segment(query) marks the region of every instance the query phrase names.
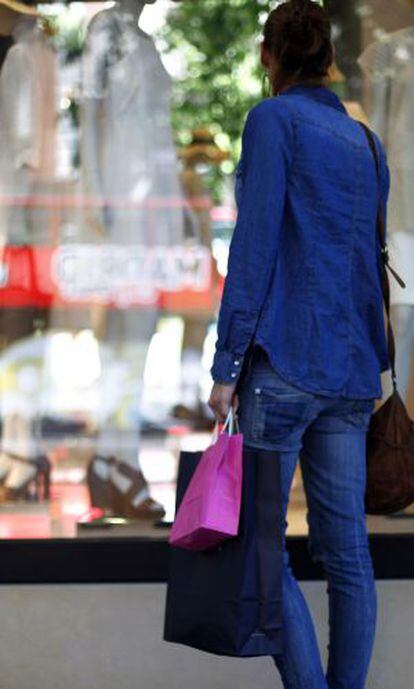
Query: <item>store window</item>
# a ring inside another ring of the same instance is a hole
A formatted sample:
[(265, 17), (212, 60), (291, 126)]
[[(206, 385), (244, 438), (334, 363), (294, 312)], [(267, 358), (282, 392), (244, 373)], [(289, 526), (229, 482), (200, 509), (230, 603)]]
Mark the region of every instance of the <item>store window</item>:
[[(264, 96), (257, 54), (261, 25), (275, 1), (121, 0), (117, 2), (34, 5), (0, 0), (0, 395), (1, 399), (0, 538), (82, 537), (86, 534), (165, 537), (174, 512), (175, 482), (180, 449), (206, 447), (214, 423), (207, 406), (217, 311), (236, 214), (233, 192), (235, 166), (240, 152), (240, 133), (247, 110)], [(331, 76), (331, 86), (346, 102), (350, 115), (369, 122), (387, 145), (392, 182), (388, 222), (394, 265), (408, 284), (404, 293), (393, 284), (393, 309), (398, 349), (398, 372), (402, 393), (414, 415), (414, 374), (412, 364), (414, 341), (414, 109), (414, 4), (407, 1), (325, 2), (333, 17), (337, 62)], [(291, 533), (306, 533), (306, 512), (299, 473), (293, 486)], [(397, 522), (372, 521), (372, 529), (393, 530)], [(408, 513), (397, 524), (411, 529)]]

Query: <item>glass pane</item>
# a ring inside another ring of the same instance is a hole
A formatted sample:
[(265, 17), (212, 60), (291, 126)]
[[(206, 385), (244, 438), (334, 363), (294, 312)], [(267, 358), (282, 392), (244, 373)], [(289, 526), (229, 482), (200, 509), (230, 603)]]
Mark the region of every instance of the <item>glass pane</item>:
[(0, 538), (122, 534), (165, 536), (165, 530), (154, 526), (164, 518), (172, 521), (176, 470), (180, 448), (198, 423), (201, 429), (213, 427), (205, 402), (218, 279), (212, 279), (210, 207), (212, 202), (202, 176), (181, 158), (171, 120), (171, 98), (174, 82), (151, 35), (164, 26), (170, 3), (121, 2), (112, 6), (102, 3), (52, 4), (39, 9), (39, 17), (0, 8), (3, 60), (0, 75), (0, 113), (1, 351), (0, 366), (2, 451), (0, 457)]
[[(216, 337), (216, 318), (236, 216), (234, 192), (241, 133), (246, 113), (264, 94), (258, 51), (263, 21), (276, 2), (218, 2), (122, 0), (116, 3), (82, 2), (39, 6), (39, 16), (0, 8), (0, 387), (1, 409), (0, 500), (0, 538), (84, 537), (89, 535), (166, 537), (174, 515), (175, 487), (180, 451), (204, 449), (210, 443), (213, 419), (206, 404), (211, 386), (210, 370)], [(392, 280), (393, 319), (397, 343), (397, 371), (401, 393), (414, 415), (414, 199), (413, 99), (414, 5), (410, 2), (390, 3), (385, 0), (325, 0), (332, 17), (336, 59), (329, 86), (341, 97), (351, 116), (368, 122), (382, 139), (387, 149), (391, 178), (388, 230), (392, 264), (408, 285), (404, 291)], [(290, 510), (289, 534), (307, 532), (305, 498), (299, 470), (294, 479)], [(397, 519), (369, 518), (372, 530), (413, 530), (413, 513)], [(384, 397), (390, 392), (388, 373), (383, 375)]]

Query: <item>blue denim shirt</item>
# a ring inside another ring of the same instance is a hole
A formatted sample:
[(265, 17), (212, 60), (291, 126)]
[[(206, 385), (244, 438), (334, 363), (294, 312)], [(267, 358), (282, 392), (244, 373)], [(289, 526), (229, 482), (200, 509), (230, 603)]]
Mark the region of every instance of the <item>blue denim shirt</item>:
[(211, 373), (215, 382), (232, 383), (237, 382), (249, 344), (257, 343), (265, 349), (275, 370), (288, 381), (304, 390), (324, 395), (351, 398), (380, 398), (382, 394), (380, 372), (389, 369), (380, 275), (380, 246), (377, 235), (376, 220), (379, 192), (385, 214), (389, 191), (389, 172), (383, 147), (375, 135), (380, 161), (380, 182), (378, 186), (374, 160), (361, 126), (349, 116), (338, 97), (326, 87), (295, 85), (255, 106), (248, 114), (242, 138), (242, 152), (236, 175), (236, 194), (238, 217), (230, 248), (228, 268), (218, 323), (218, 339)]

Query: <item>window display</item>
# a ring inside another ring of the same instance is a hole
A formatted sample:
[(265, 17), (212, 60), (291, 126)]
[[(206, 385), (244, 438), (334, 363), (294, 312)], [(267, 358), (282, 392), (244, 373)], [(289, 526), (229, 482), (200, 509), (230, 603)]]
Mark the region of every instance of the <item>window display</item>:
[[(174, 513), (176, 475), (180, 450), (204, 450), (215, 422), (207, 406), (216, 330), (216, 315), (225, 275), (228, 249), (236, 214), (234, 194), (242, 124), (248, 108), (262, 97), (262, 84), (252, 57), (258, 40), (257, 27), (275, 2), (229, 2), (224, 6), (187, 0), (126, 0), (39, 5), (11, 0), (0, 0), (0, 539), (87, 537), (91, 535), (165, 538)], [(390, 12), (385, 0), (343, 3), (325, 0), (333, 16), (337, 61), (330, 85), (342, 99), (350, 115), (371, 124), (387, 146), (392, 183), (388, 222), (393, 265), (408, 285), (404, 291), (393, 281), (393, 302), (399, 384), (414, 414), (414, 200), (413, 98), (414, 88), (414, 4), (406, 1)], [(291, 533), (306, 533), (306, 511), (300, 475), (296, 476), (291, 503)], [(395, 529), (396, 520), (372, 520), (373, 530)], [(219, 54), (222, 31), (230, 47), (225, 55)], [(406, 514), (397, 529), (413, 530)]]
[[(165, 448), (167, 432), (176, 425), (172, 412), (179, 397), (181, 317), (167, 316), (174, 307), (163, 308), (162, 302), (175, 296), (185, 313), (185, 295), (193, 298), (192, 316), (201, 298), (200, 316), (207, 325), (213, 319), (215, 302), (211, 289), (211, 247), (200, 242), (200, 220), (185, 198), (171, 124), (170, 102), (172, 81), (151, 38), (138, 24), (147, 2), (124, 0), (107, 9), (103, 4), (84, 10), (85, 38), (74, 65), (60, 54), (37, 9), (24, 5), (3, 6), (2, 33), (12, 32), (14, 44), (7, 53), (0, 76), (0, 132), (4, 144), (1, 164), (2, 260), (4, 276), (2, 287), (2, 437), (0, 461), (1, 499), (0, 510), (1, 536), (75, 536), (78, 528), (107, 514), (119, 518), (119, 524), (135, 524), (137, 534), (166, 515), (160, 478), (173, 479), (174, 449)], [(144, 387), (156, 390), (159, 385), (161, 401), (145, 400)], [(62, 108), (75, 110), (72, 120), (63, 121)], [(185, 420), (180, 420), (177, 432), (191, 430)], [(161, 500), (154, 496), (154, 481), (160, 484)], [(47, 303), (41, 311), (38, 306), (39, 296)], [(213, 423), (205, 408), (207, 429)], [(199, 208), (204, 215), (210, 207), (206, 203)]]

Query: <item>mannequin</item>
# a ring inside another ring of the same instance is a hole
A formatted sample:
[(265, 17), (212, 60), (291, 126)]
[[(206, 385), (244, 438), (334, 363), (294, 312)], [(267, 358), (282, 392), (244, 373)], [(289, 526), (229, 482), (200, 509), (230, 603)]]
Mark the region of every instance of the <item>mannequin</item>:
[[(0, 32), (2, 36), (12, 35), (15, 44), (9, 49), (0, 74), (0, 143), (2, 154), (0, 160), (0, 194), (14, 196), (35, 194), (54, 178), (54, 169), (56, 112), (55, 107), (55, 54), (43, 31), (37, 27), (36, 9), (18, 4), (19, 11), (15, 11), (0, 3)], [(3, 243), (16, 244), (37, 244), (45, 238), (38, 235), (42, 228), (30, 208), (2, 205), (0, 209), (0, 231)]]
[(407, 27), (389, 35), (386, 39), (369, 45), (359, 59), (359, 63), (368, 80), (370, 105), (369, 116), (372, 126), (382, 139), (386, 146), (391, 178), (391, 186), (388, 213), (389, 243), (391, 263), (407, 283), (407, 288), (402, 290), (395, 280), (391, 280), (392, 317), (396, 338), (396, 363), (400, 394), (407, 400), (414, 349), (414, 139), (414, 27)]
[(169, 76), (166, 72), (152, 40), (139, 28), (138, 21), (146, 4), (153, 4), (154, 0), (122, 0), (112, 8), (98, 13), (90, 23), (83, 57), (82, 114), (82, 170), (86, 192), (104, 204), (108, 201), (121, 201), (115, 208), (109, 204), (94, 212), (95, 227), (103, 236), (118, 243), (172, 246), (182, 242), (183, 236), (182, 210), (161, 209), (155, 216), (143, 208), (122, 208), (122, 201), (144, 205), (151, 197), (165, 197), (180, 198), (179, 170), (171, 133), (169, 104), (171, 87)]
[[(44, 33), (37, 25), (37, 9), (13, 0), (0, 0), (0, 35), (13, 37), (13, 45), (9, 48), (0, 72), (0, 196), (37, 195), (53, 179), (55, 144), (55, 54)], [(36, 409), (22, 409), (17, 400), (15, 406), (3, 413), (2, 450), (0, 456), (0, 482), (4, 484), (2, 498), (8, 500), (25, 496), (29, 486), (51, 469), (32, 431)], [(7, 245), (21, 245), (22, 267), (22, 286), (32, 283), (34, 267), (28, 268), (33, 262), (31, 245), (42, 242), (45, 219), (40, 217), (40, 212), (24, 206), (0, 204), (0, 245), (3, 251)], [(24, 309), (2, 308), (0, 312), (2, 337), (5, 345), (22, 336), (32, 334), (35, 326), (33, 321), (47, 318), (47, 310), (34, 308)]]
[[(138, 23), (146, 4), (151, 4), (156, 0), (122, 0), (113, 7), (98, 13), (89, 24), (83, 58), (82, 97), (82, 176), (85, 195), (96, 202), (88, 215), (89, 241), (99, 243), (166, 247), (182, 244), (184, 231), (183, 212), (182, 194), (179, 179), (179, 169), (171, 132), (169, 103), (171, 84), (152, 39), (140, 29)], [(125, 430), (121, 433), (115, 422), (104, 423), (98, 442), (97, 454), (88, 470), (92, 501), (99, 502), (97, 486), (110, 482), (113, 490), (129, 496), (125, 509), (129, 516), (156, 516), (165, 514), (163, 508), (148, 497), (148, 488), (139, 466), (139, 432), (133, 424), (129, 430), (136, 438), (125, 447)], [(139, 411), (145, 356), (157, 322), (157, 309), (150, 305), (144, 309), (129, 308), (116, 310), (108, 309), (105, 318), (103, 339), (115, 350), (120, 361), (133, 363), (136, 373), (134, 407)], [(100, 505), (125, 514), (123, 509), (102, 500)], [(169, 198), (174, 200), (174, 206), (161, 203)], [(116, 452), (116, 462), (109, 459), (113, 448)], [(151, 200), (157, 201), (155, 210), (148, 205)]]

